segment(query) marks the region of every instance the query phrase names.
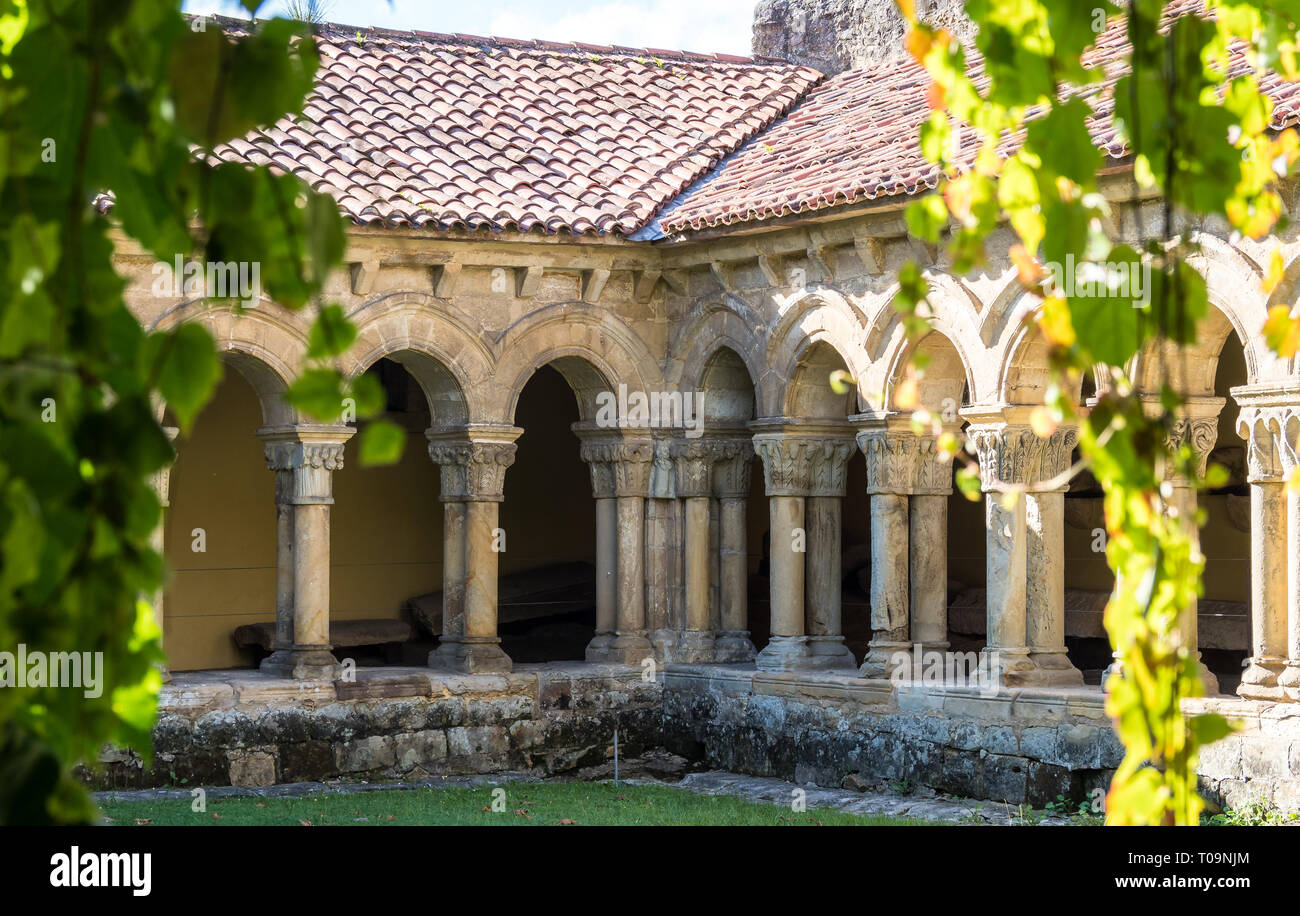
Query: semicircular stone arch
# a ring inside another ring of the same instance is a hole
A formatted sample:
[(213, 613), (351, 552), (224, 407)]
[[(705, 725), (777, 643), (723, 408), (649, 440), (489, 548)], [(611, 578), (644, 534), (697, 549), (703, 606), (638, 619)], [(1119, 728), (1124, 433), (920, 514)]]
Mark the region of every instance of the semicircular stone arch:
[(539, 310), (507, 328), (496, 343), (500, 356), (491, 380), (477, 390), (470, 389), (470, 398), (480, 397), (484, 414), (494, 422), (512, 424), (522, 389), (539, 367), (551, 364), (565, 377), (577, 398), (581, 420), (594, 420), (598, 408), (597, 397), (604, 392), (615, 392), (621, 384), (630, 392), (663, 392), (665, 384), (658, 364), (644, 343), (630, 327), (609, 312), (580, 303), (564, 303)]
[(161, 315), (149, 330), (165, 330), (183, 323), (200, 324), (208, 329), (225, 364), (233, 368), (251, 385), (260, 403), (264, 426), (292, 425), (300, 420), (297, 411), (288, 404), (284, 395), (306, 355), (306, 338), (296, 315), (269, 303), (236, 312), (235, 307), (192, 299)]
[[(773, 328), (767, 345), (765, 365), (758, 381), (760, 416), (813, 416), (809, 414), (788, 413), (794, 405), (810, 396), (809, 391), (793, 394), (796, 376), (810, 365), (804, 357), (817, 345), (827, 346), (837, 357), (834, 368), (846, 370), (859, 384), (859, 392), (871, 366), (865, 347), (865, 329), (858, 311), (839, 295), (827, 289), (807, 293), (789, 306)], [(830, 360), (820, 348), (811, 358), (829, 364)], [(857, 398), (851, 393), (849, 397), (856, 406)]]
[(468, 390), (485, 385), (491, 377), (494, 359), (489, 345), (457, 313), (448, 313), (443, 303), (421, 293), (394, 293), (379, 298), (354, 311), (350, 317), (358, 326), (357, 340), (341, 360), (342, 369), (349, 378), (356, 377), (384, 358), (403, 365), (424, 392), (434, 427), (450, 427), (483, 420), (484, 414), (468, 395)]

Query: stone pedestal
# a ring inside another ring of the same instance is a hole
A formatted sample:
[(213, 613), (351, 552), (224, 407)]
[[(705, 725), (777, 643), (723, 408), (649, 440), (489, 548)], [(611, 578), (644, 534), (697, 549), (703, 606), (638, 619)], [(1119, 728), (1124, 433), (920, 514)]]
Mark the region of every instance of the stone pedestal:
[(276, 640), (271, 654), (259, 666), (268, 674), (304, 680), (335, 679), (341, 667), (331, 650), (329, 624), (330, 598), (330, 510), (332, 499), (332, 472), (343, 466), (345, 442), (355, 433), (351, 427), (298, 425), (290, 427), (263, 428), (256, 433), (264, 441), (268, 467), (276, 472), (277, 528), (277, 601)]
[(427, 657), (430, 668), (461, 673), (503, 673), (512, 670), (512, 662), (501, 648), (498, 632), (499, 504), (503, 499), (504, 475), (516, 455), (515, 441), (523, 431), (513, 427), (471, 425), (458, 430), (427, 430), (430, 459), (440, 466), (444, 512), (444, 599), (443, 632), (439, 646)]

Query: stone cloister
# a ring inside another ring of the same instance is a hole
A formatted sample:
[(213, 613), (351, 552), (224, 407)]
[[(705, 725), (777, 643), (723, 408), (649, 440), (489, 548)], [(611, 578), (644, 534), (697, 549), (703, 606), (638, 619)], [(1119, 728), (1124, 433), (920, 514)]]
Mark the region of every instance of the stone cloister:
[[(894, 268), (914, 252), (894, 212), (874, 212), (743, 240), (593, 245), (394, 240), (385, 233), (354, 231), (347, 269), (331, 285), (361, 331), (345, 367), (356, 375), (386, 357), (406, 368), (426, 400), (431, 424), (419, 442), (440, 474), (443, 586), (447, 597), (440, 644), (428, 664), (465, 673), (510, 671), (511, 662), (497, 644), (498, 513), (521, 433), (514, 413), (522, 388), (540, 366), (555, 366), (577, 399), (572, 450), (589, 468), (596, 529), (596, 627), (586, 659), (622, 663), (754, 663), (759, 671), (858, 669), (862, 677), (887, 677), (894, 652), (947, 648), (949, 510), (953, 468), (893, 401), (911, 346), (891, 305)], [(987, 491), (983, 532), (987, 572), (985, 652), (996, 652), (1000, 683), (1067, 686), (1084, 683), (1065, 646), (1066, 502), (1076, 431), (1064, 427), (1042, 439), (1027, 417), (1050, 382), (1044, 348), (1028, 316), (1034, 307), (1007, 263), (979, 278), (956, 278), (930, 262), (932, 329), (915, 347), (930, 357), (919, 387), (921, 404), (969, 442)], [(1193, 353), (1142, 354), (1133, 377), (1157, 396), (1160, 362), (1178, 369), (1189, 403), (1182, 433), (1204, 463), (1218, 444), (1225, 414), (1246, 447), (1250, 527), (1250, 651), (1239, 694), (1256, 699), (1299, 699), (1300, 615), (1294, 582), (1300, 555), (1299, 503), (1283, 484), (1296, 459), (1300, 383), (1293, 368), (1266, 350), (1257, 333), (1271, 300), (1260, 291), (1260, 253), (1203, 232), (1200, 239), (1214, 307)], [(332, 483), (356, 426), (320, 424), (294, 414), (281, 395), (302, 364), (309, 318), (264, 301), (240, 314), (227, 307), (151, 300), (143, 261), (122, 256), (127, 271), (136, 264), (138, 310), (152, 327), (197, 320), (207, 325), (261, 404), (260, 438), (274, 483), (275, 587), (276, 648), (261, 668), (284, 676), (325, 677), (338, 673), (329, 641)], [(864, 456), (870, 532), (870, 648), (861, 664), (843, 644), (839, 557), (847, 462), (858, 451)], [(621, 388), (648, 394), (695, 393), (703, 413), (697, 436), (683, 426), (598, 420), (600, 396)], [(770, 540), (771, 622), (756, 654), (748, 622), (750, 474), (761, 477)], [(1242, 348), (1247, 377), (1225, 397), (1215, 392), (1215, 366), (1224, 347)], [(853, 375), (857, 392), (839, 396), (830, 384), (837, 368)], [(1194, 510), (1196, 494), (1187, 481), (1173, 480), (1179, 506)], [(1000, 484), (1028, 487), (1024, 498), (1006, 506)], [(1188, 614), (1186, 639), (1196, 639), (1196, 618)]]
[[(155, 739), (163, 760), (203, 778), (264, 783), (331, 774), (581, 766), (608, 756), (606, 732), (621, 726), (628, 747), (662, 745), (726, 768), (837, 785), (846, 772), (909, 780), (979, 797), (1036, 802), (1102, 785), (1120, 758), (1102, 708), (1101, 678), (1110, 658), (1099, 614), (1110, 586), (1100, 488), (1088, 474), (1072, 474), (1078, 431), (1064, 426), (1040, 437), (1030, 419), (1054, 382), (1029, 296), (1006, 254), (1015, 237), (1002, 228), (989, 245), (989, 266), (957, 277), (942, 253), (907, 236), (901, 193), (774, 215), (693, 222), (689, 190), (636, 232), (587, 234), (356, 224), (322, 300), (341, 303), (359, 335), (339, 364), (346, 375), (377, 374), (409, 441), (399, 466), (359, 469), (355, 418), (325, 425), (290, 408), (283, 393), (304, 368), (312, 316), (261, 299), (248, 307), (154, 294), (154, 260), (122, 237), (116, 254), (133, 309), (147, 329), (204, 324), (225, 356), (226, 380), (157, 483), (167, 512), (159, 536), (173, 574), (155, 604), (173, 677)], [(1294, 231), (1256, 243), (1207, 224), (1194, 233), (1212, 305), (1190, 349), (1153, 345), (1126, 369), (1155, 409), (1166, 379), (1188, 396), (1177, 430), (1204, 467), (1211, 459), (1229, 468), (1229, 485), (1205, 492), (1172, 477), (1171, 502), (1187, 518), (1204, 505), (1205, 598), (1184, 619), (1183, 640), (1202, 649), (1209, 704), (1249, 724), (1202, 759), (1207, 790), (1224, 804), (1259, 797), (1300, 810), (1300, 494), (1285, 487), (1300, 448), (1300, 366), (1269, 351), (1261, 334), (1268, 308), (1300, 294), (1300, 239)], [(594, 613), (574, 650), (504, 641), (502, 582), (560, 560), (592, 564)], [(437, 592), (441, 619), (428, 653), (348, 679), (330, 621), (398, 618), (408, 599)], [(1161, 210), (1120, 167), (1103, 178), (1118, 240), (1134, 242)], [(910, 341), (893, 303), (898, 269), (914, 257), (930, 282), (926, 335)], [(933, 682), (899, 660), (936, 653), (976, 656), (991, 685)], [(941, 458), (936, 431), (959, 435), (982, 473), (981, 504), (954, 492), (954, 464)], [(273, 618), (272, 651), (260, 660), (234, 648), (233, 629)], [(1290, 268), (1270, 295), (1260, 283), (1275, 244)], [(1111, 376), (1101, 366), (1070, 395), (1084, 408)], [(675, 406), (648, 420), (634, 403)], [(310, 720), (297, 732), (283, 724), (289, 714)], [(853, 70), (825, 85), (853, 85)]]

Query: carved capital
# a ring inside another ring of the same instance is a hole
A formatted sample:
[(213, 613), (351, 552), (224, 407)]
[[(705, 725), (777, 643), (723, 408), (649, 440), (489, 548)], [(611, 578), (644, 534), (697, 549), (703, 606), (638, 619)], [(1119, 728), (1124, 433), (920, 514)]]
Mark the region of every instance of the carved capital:
[[(715, 481), (720, 473), (725, 474), (736, 459), (743, 455), (747, 461), (752, 455), (752, 447), (747, 439), (710, 438), (706, 439), (679, 439), (672, 444), (671, 453), (675, 467), (675, 484), (676, 496), (684, 498), (709, 496), (714, 494)], [(738, 473), (744, 474), (747, 487), (748, 474), (747, 467)], [(734, 483), (727, 485), (730, 489), (734, 489)]]
[(654, 454), (654, 443), (648, 439), (629, 439), (619, 435), (605, 436), (584, 436), (579, 454), (591, 467), (594, 495), (598, 497), (623, 496), (647, 496), (650, 488), (650, 479)]
[(742, 438), (734, 438), (721, 440), (717, 443), (718, 455), (713, 468), (713, 494), (720, 499), (746, 499), (750, 491), (751, 469), (754, 456), (752, 440), (747, 435)]
[(983, 491), (988, 492), (1011, 487), (1027, 487), (1032, 489), (1064, 473), (1070, 466), (1073, 450), (1078, 440), (1078, 430), (1073, 427), (1062, 427), (1046, 438), (1040, 438), (1028, 425), (1001, 422), (972, 424), (968, 429), (968, 439), (973, 444), (980, 466)]
[(762, 432), (754, 437), (754, 449), (763, 462), (767, 495), (772, 496), (843, 496), (845, 491), (845, 468), (853, 447), (849, 439)]
[(505, 472), (514, 462), (517, 450), (514, 440), (523, 431), (510, 427), (492, 427), (481, 430), (470, 427), (464, 430), (446, 432), (428, 430), (430, 460), (439, 465), (441, 473), (441, 499), (448, 502), (501, 502), (503, 498)]
[(1300, 436), (1300, 406), (1251, 406), (1242, 408), (1238, 421), (1238, 433), (1246, 440), (1247, 478), (1249, 483), (1274, 482), (1285, 479), (1293, 469), (1300, 465), (1300, 457), (1297, 453), (1297, 440)]
[(860, 430), (857, 435), (857, 442), (866, 459), (868, 494), (906, 494), (911, 492), (916, 484), (917, 472), (918, 439), (909, 432), (883, 427)]
[(332, 472), (343, 468), (346, 441), (356, 432), (349, 426), (295, 426), (258, 429), (257, 434), (263, 441), (268, 469), (277, 472), (276, 499), (279, 504), (332, 504)]
[(1175, 420), (1166, 441), (1166, 446), (1171, 453), (1176, 452), (1184, 446), (1188, 447), (1194, 459), (1197, 477), (1204, 477), (1209, 457), (1217, 442), (1218, 434), (1218, 417), (1188, 417)]

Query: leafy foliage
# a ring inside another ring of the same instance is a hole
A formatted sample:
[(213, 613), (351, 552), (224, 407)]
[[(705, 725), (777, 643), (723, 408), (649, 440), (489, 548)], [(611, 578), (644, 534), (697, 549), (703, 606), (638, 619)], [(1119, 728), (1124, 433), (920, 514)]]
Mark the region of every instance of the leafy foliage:
[[(1274, 230), (1282, 214), (1275, 182), (1290, 171), (1300, 146), (1294, 130), (1271, 130), (1272, 103), (1258, 88), (1263, 67), (1297, 79), (1297, 7), (1283, 0), (1210, 0), (1206, 15), (1167, 16), (1163, 0), (1132, 0), (1123, 11), (1109, 3), (1080, 4), (1062, 0), (967, 0), (985, 80), (972, 78), (965, 49), (947, 32), (918, 22), (911, 0), (898, 0), (909, 26), (906, 46), (930, 74), (933, 111), (919, 133), (921, 151), (944, 173), (937, 193), (908, 205), (908, 230), (931, 244), (946, 240), (959, 273), (985, 263), (984, 242), (1004, 216), (1020, 240), (1009, 252), (1025, 287), (1044, 298), (1035, 318), (1057, 375), (1040, 413), (1044, 429), (1077, 422), (1083, 459), (1104, 489), (1108, 562), (1117, 579), (1104, 619), (1119, 665), (1107, 684), (1107, 709), (1127, 749), (1108, 795), (1108, 824), (1196, 824), (1204, 803), (1194, 791), (1197, 749), (1229, 733), (1231, 725), (1217, 714), (1184, 718), (1180, 701), (1203, 693), (1195, 647), (1180, 644), (1178, 620), (1200, 592), (1203, 564), (1195, 533), (1202, 520), (1179, 517), (1166, 482), (1176, 476), (1203, 488), (1195, 459), (1176, 434), (1184, 396), (1165, 382), (1157, 392), (1140, 392), (1127, 372), (1139, 352), (1163, 362), (1167, 349), (1153, 342), (1191, 343), (1209, 307), (1204, 278), (1187, 263), (1197, 246), (1184, 227), (1205, 216), (1221, 216), (1240, 234), (1259, 240)], [(1142, 192), (1157, 191), (1164, 202), (1163, 228), (1134, 247), (1116, 244), (1107, 234), (1111, 208), (1097, 181), (1102, 158), (1089, 134), (1090, 104), (1081, 93), (1104, 75), (1086, 66), (1082, 55), (1115, 16), (1123, 16), (1129, 42), (1126, 73), (1114, 87), (1115, 125), (1133, 158), (1133, 173)], [(915, 323), (928, 290), (920, 269), (913, 262), (902, 268), (897, 306), (915, 337), (929, 328)], [(1104, 275), (1100, 288), (1072, 295), (1049, 284), (1048, 263), (1089, 265)], [(1300, 343), (1300, 327), (1290, 309), (1278, 306), (1260, 332), (1277, 352), (1290, 355)], [(1098, 395), (1091, 409), (1080, 407), (1066, 394), (1099, 365)], [(970, 462), (957, 473), (962, 492), (978, 498), (978, 472)], [(1135, 303), (1130, 278), (1150, 271), (1149, 300)], [(1228, 51), (1234, 41), (1256, 70), (1228, 69)], [(954, 144), (958, 124), (979, 138), (978, 150)], [(1024, 140), (1008, 157), (1003, 143), (1016, 135)], [(1281, 278), (1280, 254), (1271, 279)]]
[[(290, 308), (318, 301), (326, 274), (343, 256), (344, 226), (335, 204), (292, 176), (216, 163), (205, 151), (252, 128), (300, 111), (320, 61), (307, 24), (273, 19), (245, 36), (227, 36), (213, 23), (181, 16), (177, 0), (0, 0), (0, 269), (7, 282), (0, 284), (0, 648), (103, 653), (103, 694), (42, 686), (0, 688), (0, 822), (85, 821), (93, 816), (88, 798), (69, 774), (76, 761), (93, 762), (104, 743), (130, 746), (148, 756), (163, 658), (152, 610), (140, 597), (155, 594), (162, 581), (162, 560), (150, 541), (161, 512), (151, 479), (175, 457), (155, 406), (161, 397), (185, 430), (219, 382), (222, 367), (210, 336), (196, 324), (148, 333), (128, 308), (112, 254), (123, 236), (167, 265), (179, 258), (259, 264), (262, 294)], [(337, 305), (323, 305), (311, 334), (312, 367), (295, 389), (296, 401), (325, 421), (341, 416), (344, 398), (353, 397), (361, 417), (382, 407), (372, 383), (355, 392), (329, 363), (356, 336)], [(394, 461), (394, 436), (381, 426), (378, 438), (361, 446), (368, 457)], [(116, 195), (111, 219), (91, 203), (105, 190)], [(311, 387), (330, 390), (330, 399), (305, 397)]]

